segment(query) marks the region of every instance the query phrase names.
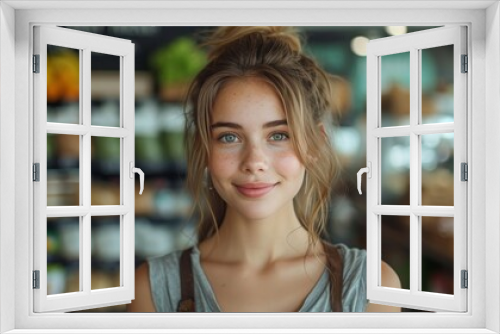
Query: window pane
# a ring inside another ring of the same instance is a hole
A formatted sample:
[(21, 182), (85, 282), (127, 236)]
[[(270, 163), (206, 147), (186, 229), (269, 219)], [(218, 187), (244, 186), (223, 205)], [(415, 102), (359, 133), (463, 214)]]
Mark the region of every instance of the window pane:
[(120, 57), (95, 52), (91, 52), (91, 101), (92, 105), (91, 120), (91, 125), (120, 127)]
[(47, 121), (52, 122), (78, 124), (80, 120), (79, 105), (79, 94), (80, 84), (79, 71), (80, 65), (79, 54), (79, 50), (57, 46), (49, 45), (47, 47)]
[(47, 134), (47, 206), (76, 206), (80, 205), (79, 192), (79, 161), (80, 139), (78, 135)]
[(92, 156), (91, 177), (92, 181), (91, 186), (91, 205), (120, 205), (120, 154), (121, 138), (93, 137), (91, 139)]
[(80, 239), (80, 230), (79, 217), (70, 217), (68, 218), (47, 218), (47, 293), (48, 295), (80, 291), (79, 269)]
[(91, 227), (92, 249), (91, 264), (92, 268), (91, 287), (92, 290), (115, 287), (120, 287), (120, 253), (121, 245), (120, 216), (107, 216), (105, 217), (92, 217), (91, 221), (92, 225)]
[(422, 291), (450, 294), (454, 294), (453, 280), (454, 260), (454, 223), (453, 218), (447, 217), (421, 217), (422, 249)]
[(401, 53), (381, 56), (381, 119), (382, 127), (402, 125), (410, 125), (409, 117), (410, 111), (410, 52)]
[(447, 133), (443, 134), (421, 135), (422, 180), (422, 205), (454, 206), (454, 133)]
[(382, 261), (384, 261), (393, 268), (398, 275), (401, 282), (402, 289), (409, 289), (410, 287), (410, 220), (409, 216), (381, 216), (381, 233), (382, 237), (381, 242), (382, 247), (381, 248)]
[(421, 99), (422, 120), (422, 124), (433, 123), (454, 122), (454, 64), (453, 45), (434, 48), (425, 49), (421, 50), (421, 80), (422, 101)]
[(381, 138), (381, 183), (382, 205), (409, 205), (409, 192), (410, 146), (409, 137), (393, 137)]

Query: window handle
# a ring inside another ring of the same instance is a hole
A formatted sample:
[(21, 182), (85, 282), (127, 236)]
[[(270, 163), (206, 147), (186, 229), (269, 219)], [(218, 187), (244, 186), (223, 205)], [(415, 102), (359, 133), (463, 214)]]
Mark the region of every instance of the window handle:
[(130, 178), (133, 179), (134, 179), (134, 173), (138, 173), (140, 177), (140, 191), (139, 193), (141, 196), (144, 188), (144, 173), (140, 168), (136, 168), (134, 167), (134, 163), (132, 160), (129, 164)]
[(367, 178), (371, 178), (371, 162), (367, 162), (368, 166), (364, 168), (361, 168), (357, 173), (357, 187), (359, 194), (362, 194), (361, 187), (361, 177), (363, 173), (367, 173)]

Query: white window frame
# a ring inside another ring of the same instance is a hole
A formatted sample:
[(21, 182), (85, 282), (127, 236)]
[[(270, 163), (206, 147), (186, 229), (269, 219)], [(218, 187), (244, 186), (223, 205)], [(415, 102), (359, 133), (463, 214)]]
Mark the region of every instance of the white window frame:
[[(467, 83), (468, 73), (462, 73), (462, 55), (467, 55), (466, 27), (460, 25), (434, 28), (412, 33), (372, 40), (367, 44), (367, 119), (366, 123), (367, 149), (367, 163), (371, 177), (366, 178), (367, 188), (367, 298), (374, 303), (394, 305), (432, 311), (453, 311), (464, 312), (467, 308), (467, 289), (461, 288), (461, 270), (467, 270), (467, 227), (467, 191), (469, 182), (461, 181), (460, 165), (467, 162), (467, 130), (466, 126), (467, 106)], [(440, 217), (451, 217), (453, 221), (453, 249), (453, 294), (448, 294), (422, 291), (422, 247), (421, 220), (423, 216)], [(453, 122), (431, 124), (422, 122), (421, 103), (422, 51), (446, 45), (452, 46), (451, 66), (453, 74)], [(454, 205), (448, 206), (422, 205), (422, 160), (421, 156), (422, 144), (422, 135), (453, 133), (453, 173)], [(387, 215), (404, 216), (409, 225), (409, 289), (398, 289), (381, 286), (382, 236), (382, 225)], [(384, 69), (382, 65), (382, 56), (406, 53), (409, 59), (409, 117), (407, 125), (384, 126), (383, 121), (381, 97), (381, 82)], [(399, 138), (408, 138), (409, 178), (410, 192), (408, 205), (387, 205), (382, 202), (382, 169), (381, 163), (384, 138)]]
[[(253, 328), (252, 332), (273, 333), (288, 331), (299, 333), (327, 333), (344, 332), (348, 327), (350, 333), (500, 333), (500, 255), (500, 172), (500, 139), (498, 107), (500, 103), (500, 16), (498, 1), (323, 1), (209, 2), (171, 1), (160, 2), (138, 1), (121, 2), (105, 1), (5, 1), (0, 6), (0, 136), (0, 332), (12, 333), (81, 332), (75, 329), (85, 329), (89, 333), (109, 333), (113, 332), (144, 333), (146, 329), (138, 329), (139, 323), (157, 333), (196, 333), (249, 332), (243, 328)], [(334, 314), (114, 314), (34, 314), (31, 281), (32, 220), (33, 222), (31, 169), (33, 121), (31, 117), (32, 107), (28, 98), (32, 94), (30, 68), (31, 60), (32, 28), (35, 24), (84, 25), (284, 25), (467, 25), (469, 33), (469, 109), (468, 122), (470, 162), (469, 173), (470, 178), (468, 219), (471, 242), (468, 246), (469, 262), (468, 313)], [(117, 9), (120, 5), (130, 7)], [(149, 9), (137, 10), (141, 6)]]
[[(34, 290), (34, 308), (36, 312), (63, 311), (79, 310), (111, 305), (128, 304), (134, 297), (134, 286), (135, 240), (134, 236), (135, 216), (135, 186), (133, 169), (135, 162), (135, 108), (134, 89), (135, 47), (131, 41), (58, 27), (41, 25), (34, 27), (34, 53), (39, 55), (39, 73), (33, 74), (33, 114), (35, 143), (33, 149), (35, 162), (39, 164), (39, 181), (33, 184), (34, 212), (33, 228), (34, 226), (34, 270), (38, 270), (40, 283), (39, 288)], [(47, 122), (47, 45), (53, 45), (78, 50), (80, 62), (79, 101), (80, 115), (78, 124), (71, 124)], [(79, 292), (63, 293), (48, 295), (47, 280), (47, 221), (48, 217), (68, 217), (77, 218), (79, 222)], [(47, 206), (47, 134), (79, 135), (79, 205), (69, 206)], [(91, 228), (96, 226), (92, 223), (92, 217), (114, 216), (118, 218), (120, 245), (119, 265), (120, 285), (116, 287), (92, 290), (91, 285)], [(119, 124), (115, 126), (94, 126), (91, 121), (91, 58), (92, 52), (114, 56), (119, 64)], [(91, 205), (91, 140), (98, 137), (110, 137), (120, 141), (119, 175), (120, 179), (119, 186), (120, 200), (118, 205)]]

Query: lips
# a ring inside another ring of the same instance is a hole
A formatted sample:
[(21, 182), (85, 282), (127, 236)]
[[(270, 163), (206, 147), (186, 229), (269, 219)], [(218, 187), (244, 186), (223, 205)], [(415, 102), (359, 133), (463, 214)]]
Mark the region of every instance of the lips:
[(247, 183), (243, 184), (235, 185), (235, 186), (238, 191), (238, 192), (247, 197), (254, 198), (262, 197), (268, 193), (272, 190), (273, 190), (277, 183)]

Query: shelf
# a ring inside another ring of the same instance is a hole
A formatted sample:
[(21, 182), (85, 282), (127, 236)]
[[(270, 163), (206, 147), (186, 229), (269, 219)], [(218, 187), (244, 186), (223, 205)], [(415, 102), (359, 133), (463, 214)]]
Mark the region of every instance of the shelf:
[(140, 213), (142, 214), (136, 214), (135, 217), (136, 221), (142, 219), (140, 218), (144, 218), (146, 219), (153, 224), (158, 224), (170, 226), (181, 226), (181, 224), (190, 224), (191, 219), (188, 217), (178, 215), (174, 216), (162, 216), (156, 213), (146, 214)]
[[(185, 161), (173, 161), (151, 162), (136, 160), (135, 166), (141, 169), (148, 178), (153, 177), (157, 177), (177, 179), (185, 179), (187, 175), (187, 167)], [(91, 172), (93, 177), (101, 177), (118, 176), (120, 171), (120, 166), (118, 162), (92, 160), (91, 165), (92, 170)], [(54, 172), (58, 170), (62, 173), (72, 169), (79, 169), (79, 159), (47, 159), (47, 168)]]
[(151, 162), (136, 160), (135, 166), (142, 169), (145, 174), (149, 177), (176, 178), (174, 179), (185, 179), (187, 175), (187, 166), (185, 161), (173, 161), (155, 162)]

